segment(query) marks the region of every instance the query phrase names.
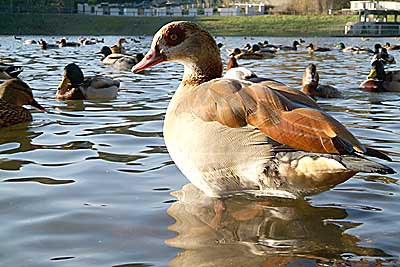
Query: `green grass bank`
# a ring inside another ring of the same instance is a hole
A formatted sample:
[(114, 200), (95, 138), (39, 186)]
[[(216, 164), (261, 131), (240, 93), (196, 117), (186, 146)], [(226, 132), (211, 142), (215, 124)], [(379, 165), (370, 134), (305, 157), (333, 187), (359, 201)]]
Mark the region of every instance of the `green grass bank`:
[(191, 20), (201, 25), (216, 35), (243, 36), (324, 36), (339, 35), (343, 33), (344, 25), (350, 21), (356, 21), (356, 16), (299, 15), (276, 15), (254, 16), (226, 17), (217, 16), (211, 17), (123, 17), (101, 16), (92, 16), (76, 14), (0, 14), (2, 21), (2, 27), (0, 27), (0, 34), (5, 35), (28, 35), (32, 34), (49, 35), (152, 35), (163, 25), (171, 21), (178, 20)]

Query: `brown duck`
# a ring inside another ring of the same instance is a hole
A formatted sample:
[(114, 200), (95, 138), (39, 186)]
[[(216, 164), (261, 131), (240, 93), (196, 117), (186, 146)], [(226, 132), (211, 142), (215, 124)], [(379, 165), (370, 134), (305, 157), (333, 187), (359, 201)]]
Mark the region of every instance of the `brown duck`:
[(32, 116), (29, 110), (25, 109), (22, 105), (30, 105), (41, 111), (46, 112), (46, 111), (33, 97), (32, 90), (26, 83), (19, 79), (14, 78), (4, 82), (0, 86), (0, 128), (20, 123), (32, 121)]

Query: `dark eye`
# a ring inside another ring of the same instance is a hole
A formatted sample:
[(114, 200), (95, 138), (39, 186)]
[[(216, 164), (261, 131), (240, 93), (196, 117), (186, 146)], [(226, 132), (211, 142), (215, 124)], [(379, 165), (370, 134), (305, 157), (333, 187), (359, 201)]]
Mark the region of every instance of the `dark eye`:
[(184, 30), (174, 25), (167, 29), (167, 30), (164, 37), (166, 42), (166, 45), (170, 47), (175, 46), (181, 43), (185, 38), (185, 34)]

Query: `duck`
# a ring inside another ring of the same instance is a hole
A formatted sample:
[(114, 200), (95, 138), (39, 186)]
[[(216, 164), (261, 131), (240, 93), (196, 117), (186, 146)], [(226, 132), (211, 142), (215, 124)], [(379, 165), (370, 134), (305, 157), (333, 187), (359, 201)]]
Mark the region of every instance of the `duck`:
[(354, 54), (361, 54), (374, 53), (374, 51), (373, 50), (368, 48), (364, 48), (357, 46), (350, 47), (346, 47), (343, 42), (340, 42), (336, 47), (342, 52), (350, 52)]
[(61, 100), (81, 100), (114, 99), (117, 97), (119, 86), (120, 88), (120, 81), (112, 78), (98, 75), (91, 77), (84, 77), (83, 73), (79, 66), (74, 63), (70, 63), (65, 66), (64, 69), (62, 80), (58, 87), (56, 94), (56, 99)]
[(388, 50), (400, 50), (400, 45), (392, 45), (388, 42), (384, 42), (386, 43), (382, 46)]
[(165, 117), (163, 130), (165, 143), (171, 157), (176, 165), (189, 180), (195, 186), (208, 196), (218, 198), (234, 194), (250, 192), (263, 195), (291, 198), (298, 198), (326, 190), (348, 179), (359, 172), (367, 172), (385, 174), (396, 173), (392, 168), (364, 156), (369, 156), (392, 160), (382, 152), (363, 144), (342, 124), (320, 108), (316, 102), (300, 91), (286, 86), (277, 86), (268, 81), (254, 83), (250, 81), (222, 78), (223, 68), (219, 50), (215, 41), (210, 33), (193, 22), (187, 21), (174, 21), (165, 25), (155, 34), (150, 49), (142, 60), (131, 69), (134, 74), (163, 62), (177, 62), (184, 65), (183, 77), (168, 106)]
[(110, 47), (110, 48), (112, 52), (112, 53), (119, 54), (125, 54), (126, 52), (125, 48), (122, 45), (122, 44), (127, 42), (125, 38), (119, 38), (116, 43), (116, 44)]
[(311, 43), (307, 46), (305, 47), (308, 48), (309, 53), (316, 52), (326, 52), (331, 51), (331, 49), (326, 47), (313, 47), (315, 46)]
[(257, 51), (257, 49), (256, 47), (256, 51), (250, 51), (252, 50), (247, 51), (239, 49), (240, 48), (235, 48), (229, 55), (229, 56), (233, 55), (236, 59), (256, 59), (260, 60), (263, 59), (275, 57), (273, 53), (262, 53)]
[(345, 52), (354, 52), (355, 50), (355, 48), (353, 47), (346, 47), (344, 43), (342, 42), (339, 43), (335, 46), (340, 50), (338, 51)]
[(393, 55), (390, 55), (387, 51), (387, 49), (381, 46), (382, 45), (378, 43), (374, 45), (374, 55), (379, 55), (380, 61), (381, 59), (384, 64), (395, 64), (396, 62), (396, 61)]
[(366, 80), (363, 81), (360, 85), (360, 87), (372, 92), (400, 92), (400, 70), (385, 71), (384, 67), (384, 63), (379, 54), (373, 56), (371, 64), (372, 67), (368, 76)]
[(63, 47), (79, 47), (80, 45), (80, 43), (72, 42), (67, 42), (67, 39), (65, 38), (61, 38), (59, 42), (59, 46), (60, 48)]
[(41, 49), (45, 50), (50, 49), (55, 49), (59, 48), (59, 45), (53, 44), (48, 44), (45, 40), (41, 39), (40, 39), (38, 43)]
[(338, 98), (342, 97), (342, 95), (339, 90), (334, 87), (330, 85), (320, 85), (319, 82), (319, 74), (318, 74), (316, 65), (312, 63), (310, 63), (306, 68), (304, 74), (303, 73), (302, 86), (303, 86), (302, 91), (303, 92), (311, 97), (315, 99), (316, 97), (325, 98)]
[(89, 45), (93, 45), (97, 43), (96, 40), (97, 39), (92, 39), (84, 37), (80, 37), (79, 39), (78, 37), (78, 42), (82, 45), (86, 46)]
[(33, 44), (37, 44), (37, 41), (32, 39), (26, 39), (28, 40), (24, 40), (23, 44), (29, 45)]
[(294, 40), (292, 46), (283, 46), (283, 45), (278, 47), (279, 50), (282, 51), (296, 51), (298, 50), (298, 46), (300, 46), (300, 43), (296, 40)]
[(28, 84), (17, 78), (12, 78), (0, 84), (0, 129), (8, 126), (26, 122), (32, 121), (32, 116), (29, 110), (23, 107), (23, 105), (30, 105), (35, 108), (43, 112), (47, 112), (47, 110), (43, 107), (35, 100), (33, 96), (32, 91)]
[(23, 70), (22, 68), (17, 66), (9, 65), (2, 63), (0, 65), (0, 79), (6, 80), (9, 79), (16, 78)]
[(252, 78), (256, 78), (258, 77), (255, 73), (248, 69), (244, 67), (239, 67), (238, 63), (235, 57), (234, 56), (230, 56), (226, 69), (226, 73), (224, 74), (224, 78), (227, 78), (239, 80), (248, 80)]
[(95, 53), (98, 54), (104, 55), (103, 56), (101, 60), (104, 64), (108, 65), (112, 65), (115, 68), (121, 70), (129, 70), (143, 58), (145, 56), (141, 53), (137, 53), (136, 55), (130, 56), (132, 55), (120, 54), (112, 53), (111, 49), (107, 46), (103, 46), (100, 50)]

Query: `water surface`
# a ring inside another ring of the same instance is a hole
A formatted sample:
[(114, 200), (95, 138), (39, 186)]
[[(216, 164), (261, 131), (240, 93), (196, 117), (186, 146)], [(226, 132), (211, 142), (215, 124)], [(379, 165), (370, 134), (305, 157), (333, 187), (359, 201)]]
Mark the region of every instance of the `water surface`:
[[(329, 191), (302, 200), (266, 199), (251, 200), (241, 197), (227, 199), (224, 212), (216, 212), (221, 205), (217, 201), (207, 198), (192, 186), (171, 161), (164, 144), (162, 133), (163, 118), (168, 103), (179, 83), (184, 68), (174, 63), (161, 64), (142, 74), (134, 74), (104, 66), (94, 54), (102, 45), (44, 51), (33, 45), (25, 45), (9, 36), (2, 36), (0, 40), (0, 56), (2, 61), (25, 66), (20, 77), (32, 87), (37, 101), (49, 110), (48, 115), (32, 109), (34, 119), (32, 123), (13, 126), (0, 130), (0, 211), (2, 215), (0, 230), (0, 257), (3, 266), (37, 267), (56, 266), (274, 266), (330, 266), (341, 263), (356, 266), (399, 265), (400, 245), (399, 237), (400, 205), (398, 174), (385, 176), (360, 174)], [(240, 64), (263, 76), (276, 79), (296, 88), (300, 88), (302, 73), (307, 64), (311, 62), (318, 64), (321, 83), (335, 85), (345, 96), (341, 99), (318, 100), (322, 107), (345, 125), (364, 143), (387, 152), (395, 161), (387, 164), (399, 171), (400, 95), (395, 93), (371, 93), (360, 90), (357, 86), (369, 72), (370, 56), (346, 54), (335, 51), (324, 54), (308, 55), (303, 47), (297, 52), (279, 54), (273, 59), (258, 61), (240, 60)], [(105, 74), (121, 80), (121, 89), (117, 99), (110, 101), (56, 101), (54, 97), (64, 66), (71, 62), (77, 63), (86, 75)], [(224, 49), (268, 39), (271, 43), (292, 44), (292, 38), (267, 38), (217, 37), (218, 41), (224, 43), (223, 60), (228, 60)], [(147, 37), (139, 43), (130, 42), (125, 46), (132, 52), (146, 52), (151, 42), (151, 37)], [(345, 43), (372, 47), (375, 42), (396, 41), (389, 39), (372, 39), (368, 41), (357, 39), (344, 39)], [(322, 46), (332, 46), (341, 40), (332, 38), (311, 38), (306, 41)], [(111, 45), (117, 40), (118, 36), (105, 36), (105, 43)], [(46, 36), (23, 36), (24, 39), (43, 37), (51, 42), (56, 40)], [(394, 51), (396, 58), (400, 60), (399, 53)], [(70, 40), (76, 40), (77, 36), (70, 36)]]

